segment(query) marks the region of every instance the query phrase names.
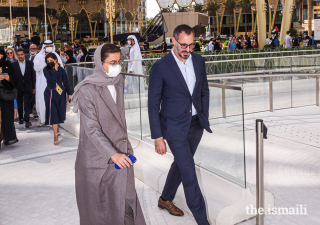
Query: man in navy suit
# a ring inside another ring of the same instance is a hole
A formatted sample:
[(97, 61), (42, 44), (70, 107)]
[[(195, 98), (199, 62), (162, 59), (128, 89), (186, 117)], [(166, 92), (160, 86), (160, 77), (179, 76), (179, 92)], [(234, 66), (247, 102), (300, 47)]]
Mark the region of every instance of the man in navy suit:
[[(26, 122), (25, 127), (28, 128), (33, 124), (29, 121), (30, 117), (31, 103), (31, 98), (35, 91), (35, 81), (36, 77), (35, 72), (33, 68), (33, 62), (25, 59), (24, 49), (21, 48), (16, 51), (18, 59), (19, 60), (12, 63), (14, 68), (15, 78), (15, 86), (18, 92), (17, 100), (19, 119), (19, 124), (23, 124), (24, 120)], [(23, 114), (23, 109), (24, 111), (24, 117)]]
[(209, 91), (204, 59), (200, 56), (191, 52), (194, 45), (194, 34), (192, 28), (185, 24), (177, 26), (174, 30), (172, 40), (174, 44), (174, 48), (165, 56), (152, 66), (149, 83), (148, 106), (151, 135), (152, 139), (155, 139), (155, 148), (156, 152), (162, 155), (166, 153), (166, 145), (164, 139), (166, 140), (174, 157), (174, 161), (171, 165), (163, 191), (158, 203), (158, 207), (167, 209), (170, 214), (178, 216), (182, 216), (183, 212), (172, 203), (181, 181), (184, 189), (187, 204), (198, 224), (205, 225), (209, 224), (207, 217), (205, 203), (197, 179), (193, 157), (202, 137), (204, 129), (211, 133), (211, 131), (208, 119), (209, 113)]

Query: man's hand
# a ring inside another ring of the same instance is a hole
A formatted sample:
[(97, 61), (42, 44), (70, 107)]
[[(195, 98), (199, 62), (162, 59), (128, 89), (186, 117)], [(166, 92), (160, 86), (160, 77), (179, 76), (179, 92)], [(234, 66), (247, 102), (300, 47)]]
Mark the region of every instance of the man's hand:
[(115, 153), (111, 158), (114, 163), (118, 165), (121, 169), (125, 168), (129, 168), (132, 164), (133, 166), (132, 162), (129, 157), (128, 158), (125, 154)]
[(155, 142), (155, 151), (159, 154), (161, 155), (166, 154), (166, 144), (163, 138), (158, 138), (160, 139), (156, 139)]
[(0, 81), (4, 79), (4, 76), (2, 75), (0, 75)]
[(132, 73), (132, 71), (129, 71), (129, 73)]
[(34, 90), (33, 88), (33, 94), (37, 93), (36, 92), (35, 88)]

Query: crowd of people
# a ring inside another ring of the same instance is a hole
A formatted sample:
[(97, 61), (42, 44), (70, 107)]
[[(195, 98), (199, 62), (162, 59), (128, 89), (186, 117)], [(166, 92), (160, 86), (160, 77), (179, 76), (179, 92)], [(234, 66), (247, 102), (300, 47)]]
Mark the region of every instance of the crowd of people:
[[(38, 126), (51, 125), (54, 133), (54, 144), (59, 145), (58, 137), (62, 134), (59, 131), (58, 124), (63, 123), (66, 117), (66, 94), (71, 97), (71, 91), (68, 79), (64, 69), (65, 64), (74, 62), (68, 55), (68, 49), (60, 54), (68, 59), (63, 63), (59, 55), (55, 50), (55, 46), (53, 42), (48, 40), (41, 45), (37, 42), (38, 38), (36, 38), (34, 42), (22, 40), (21, 44), (15, 47), (9, 46), (5, 49), (0, 49), (0, 105), (1, 109), (0, 124), (0, 145), (2, 141), (7, 146), (18, 142), (14, 124), (15, 120), (20, 124), (25, 124), (25, 128), (29, 128), (33, 125), (30, 121), (30, 116), (38, 120)], [(28, 49), (24, 43), (29, 43)], [(34, 107), (36, 112), (33, 115)], [(35, 37), (39, 37), (35, 33)]]
[[(249, 37), (248, 35), (242, 36), (244, 35), (239, 35), (241, 36), (237, 36), (229, 37), (228, 45), (227, 47), (229, 52), (242, 50), (245, 49), (257, 49), (259, 48), (258, 44), (257, 37), (253, 36)], [(202, 44), (202, 49), (201, 51), (206, 52), (219, 52), (223, 50), (223, 44), (225, 44), (221, 42), (221, 39), (218, 35), (216, 38), (212, 38), (208, 41), (204, 40), (202, 36), (202, 34), (199, 38), (199, 40)], [(196, 51), (200, 51), (200, 46), (196, 44), (194, 50)]]
[[(54, 43), (48, 40), (41, 44), (38, 34), (34, 32), (34, 36), (30, 41), (27, 35), (21, 41), (17, 42), (16, 47), (8, 46), (0, 51), (2, 73), (0, 70), (1, 89), (14, 92), (16, 93), (14, 99), (8, 101), (0, 98), (0, 104), (4, 105), (13, 103), (12, 114), (7, 107), (1, 107), (2, 115), (0, 125), (3, 124), (0, 135), (1, 139), (5, 145), (13, 144), (18, 141), (15, 131), (14, 122), (16, 121), (20, 124), (25, 124), (26, 129), (31, 127), (30, 117), (38, 120), (37, 126), (51, 125), (54, 133), (54, 144), (59, 145), (58, 136), (62, 135), (59, 131), (58, 123), (63, 123), (66, 118), (66, 104), (61, 104), (67, 101), (66, 93), (70, 99), (71, 93), (71, 88), (65, 70), (66, 65), (73, 63), (92, 62), (94, 52), (89, 52), (86, 47), (78, 43), (64, 43), (63, 46), (56, 50)], [(119, 47), (121, 54), (121, 60), (131, 59), (127, 66), (127, 73), (142, 74), (142, 63), (138, 60), (142, 59), (140, 48), (137, 38), (133, 35), (129, 35), (127, 41), (122, 40)], [(139, 92), (143, 93), (144, 89), (143, 78), (132, 76), (128, 76), (125, 82), (125, 94), (134, 94)]]

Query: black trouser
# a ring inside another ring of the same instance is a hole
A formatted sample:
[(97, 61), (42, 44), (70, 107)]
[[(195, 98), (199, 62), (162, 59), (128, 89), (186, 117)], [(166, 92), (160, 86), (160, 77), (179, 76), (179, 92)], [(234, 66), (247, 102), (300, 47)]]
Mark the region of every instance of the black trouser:
[[(32, 94), (32, 93), (27, 92), (23, 91), (22, 92), (18, 92), (17, 99), (16, 98), (18, 107), (19, 120), (29, 121), (30, 117), (30, 102)], [(23, 118), (23, 109), (25, 114)]]

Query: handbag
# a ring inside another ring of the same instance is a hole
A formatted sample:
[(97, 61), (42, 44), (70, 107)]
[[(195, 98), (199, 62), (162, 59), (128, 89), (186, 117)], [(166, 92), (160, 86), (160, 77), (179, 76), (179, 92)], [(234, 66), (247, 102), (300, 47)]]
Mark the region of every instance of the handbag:
[(0, 98), (1, 100), (12, 101), (16, 99), (17, 97), (17, 89), (7, 90), (9, 89), (0, 89)]

